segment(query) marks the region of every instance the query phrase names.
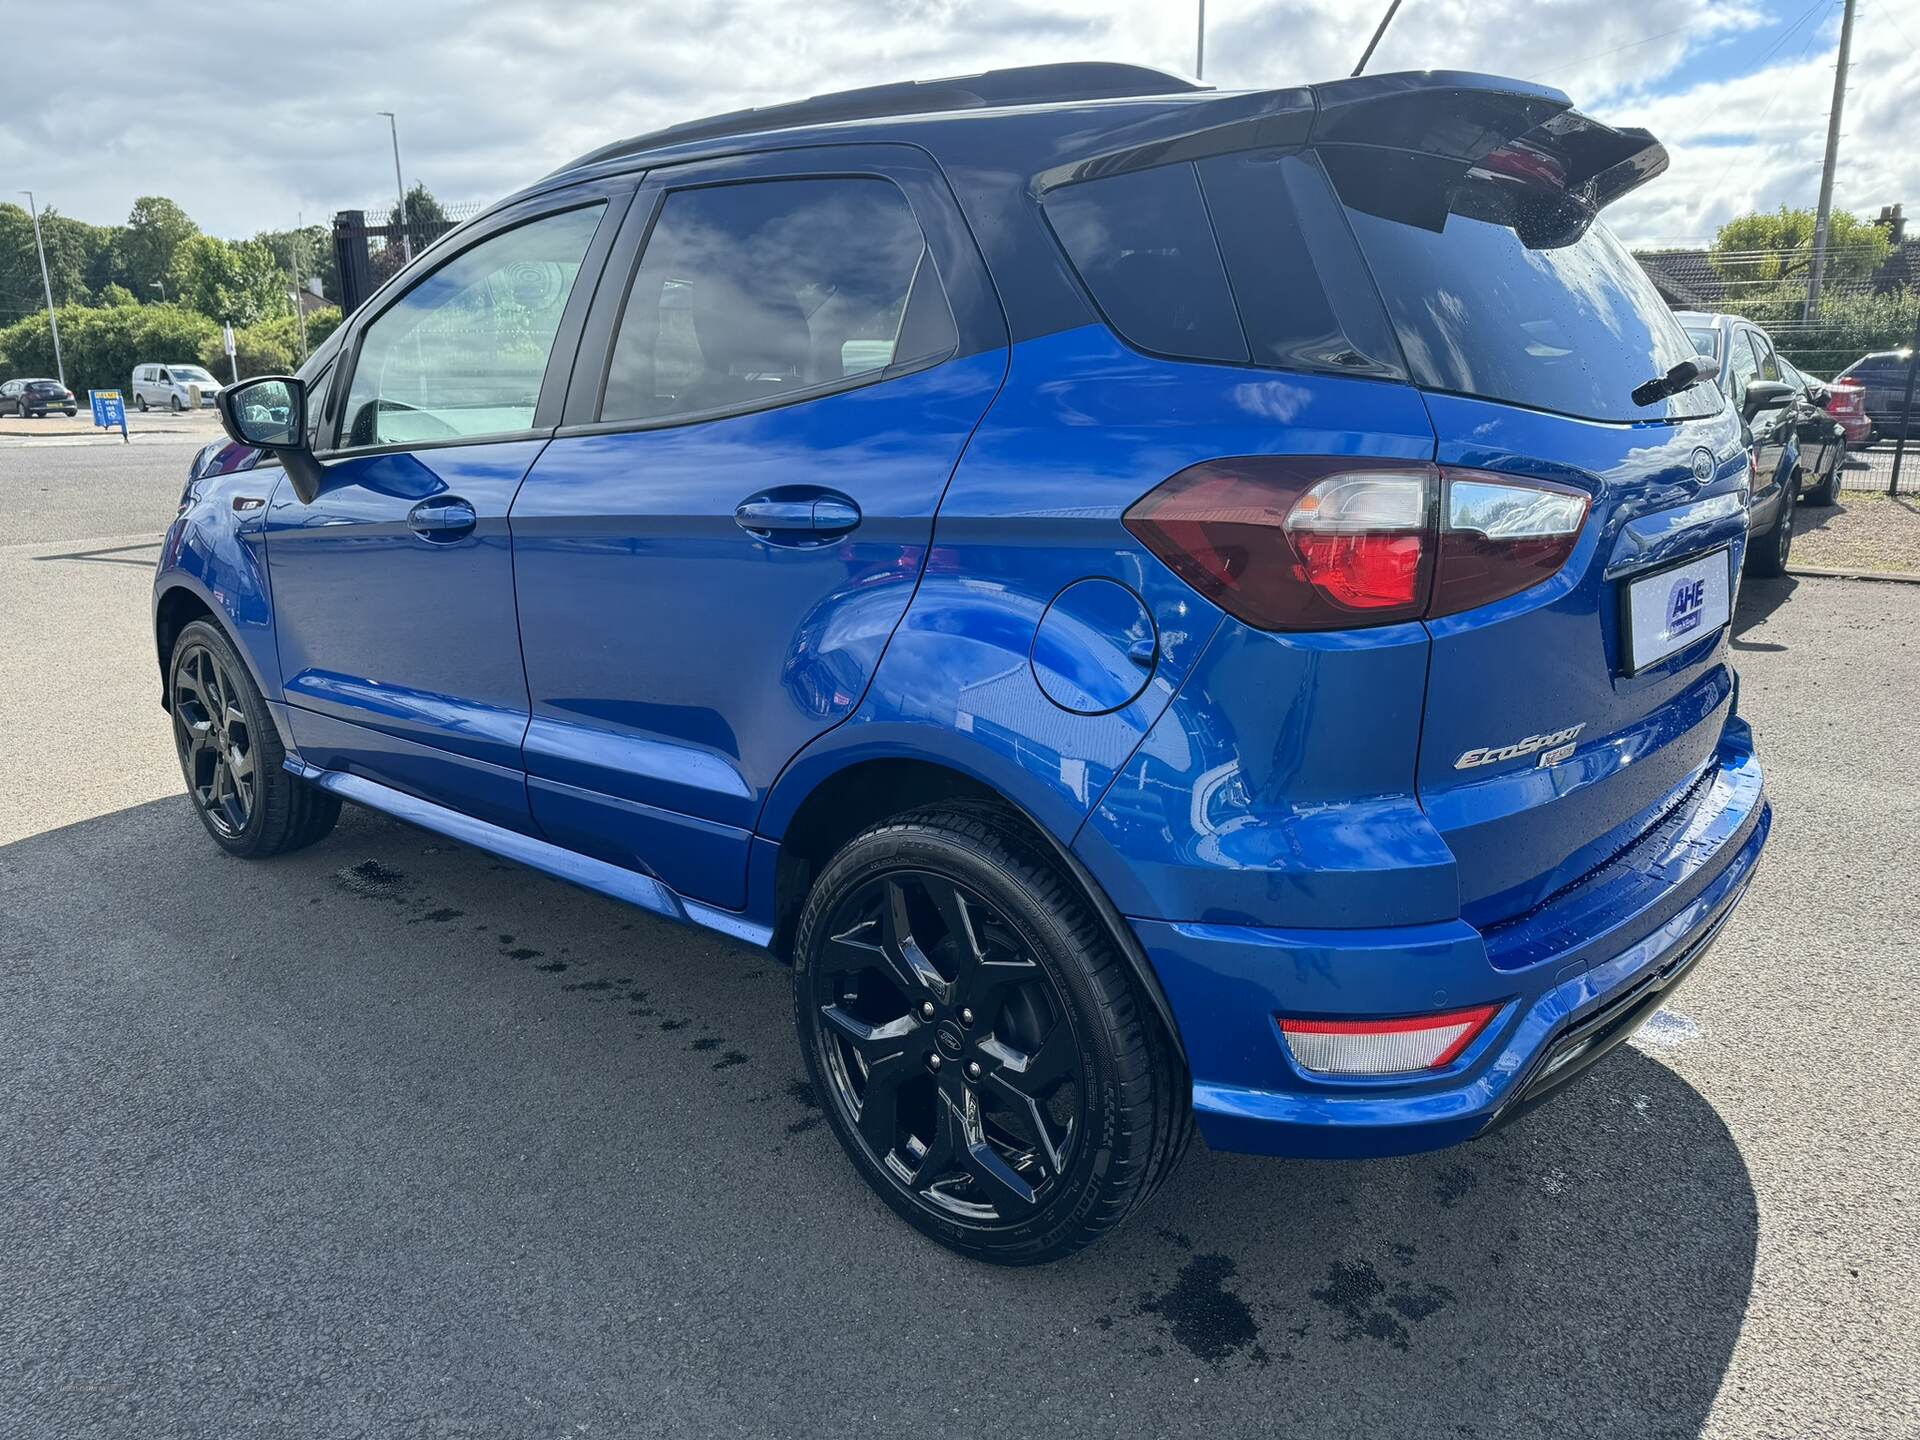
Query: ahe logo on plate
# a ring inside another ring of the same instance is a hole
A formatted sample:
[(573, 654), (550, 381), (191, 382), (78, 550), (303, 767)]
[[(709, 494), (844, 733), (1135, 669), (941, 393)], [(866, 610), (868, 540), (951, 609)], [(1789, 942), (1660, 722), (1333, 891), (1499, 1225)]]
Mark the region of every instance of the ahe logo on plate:
[(1678, 636), (1689, 632), (1700, 624), (1705, 604), (1705, 580), (1698, 578), (1677, 580), (1671, 591), (1667, 607), (1667, 628), (1669, 636)]

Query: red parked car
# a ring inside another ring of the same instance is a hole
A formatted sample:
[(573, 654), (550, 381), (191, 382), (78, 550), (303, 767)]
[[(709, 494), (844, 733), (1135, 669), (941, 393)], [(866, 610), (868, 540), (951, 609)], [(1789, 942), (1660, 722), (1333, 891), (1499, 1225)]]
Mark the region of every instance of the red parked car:
[(1850, 380), (1838, 379), (1827, 384), (1828, 398), (1825, 409), (1842, 428), (1848, 449), (1864, 448), (1870, 441), (1872, 426), (1864, 404), (1865, 391), (1863, 386)]

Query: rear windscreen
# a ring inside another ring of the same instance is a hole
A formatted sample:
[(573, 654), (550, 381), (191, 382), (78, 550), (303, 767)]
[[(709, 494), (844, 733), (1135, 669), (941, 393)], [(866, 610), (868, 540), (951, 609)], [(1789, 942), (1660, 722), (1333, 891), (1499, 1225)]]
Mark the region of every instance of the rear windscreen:
[(1336, 146), (1323, 153), (1416, 380), (1422, 386), (1582, 417), (1613, 421), (1691, 417), (1712, 413), (1721, 403), (1716, 389), (1704, 383), (1648, 407), (1634, 403), (1631, 391), (1695, 355), (1695, 349), (1637, 262), (1600, 221), (1569, 221), (1566, 204), (1544, 201), (1535, 215), (1517, 186), (1479, 181), (1425, 157)]

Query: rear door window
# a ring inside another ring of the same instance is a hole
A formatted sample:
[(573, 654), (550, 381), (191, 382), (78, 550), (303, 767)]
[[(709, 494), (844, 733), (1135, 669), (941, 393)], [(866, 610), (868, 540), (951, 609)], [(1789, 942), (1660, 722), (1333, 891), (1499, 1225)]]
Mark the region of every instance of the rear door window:
[(1418, 383), (1427, 387), (1591, 419), (1619, 421), (1710, 414), (1720, 402), (1704, 384), (1644, 408), (1630, 399), (1633, 389), (1696, 354), (1695, 348), (1634, 258), (1597, 218), (1581, 230), (1568, 222), (1566, 206), (1515, 195), (1519, 187), (1478, 182), (1462, 175), (1458, 165), (1404, 152), (1335, 145), (1321, 150)]
[(602, 421), (641, 421), (754, 408), (865, 383), (950, 355), (957, 346), (957, 331), (926, 242), (904, 193), (890, 181), (871, 177), (774, 179), (677, 191), (664, 200), (628, 293), (613, 350), (599, 416)]
[(1044, 213), (1104, 317), (1119, 334), (1139, 349), (1173, 357), (1245, 363), (1250, 356), (1194, 165), (1177, 163), (1063, 186), (1045, 196)]

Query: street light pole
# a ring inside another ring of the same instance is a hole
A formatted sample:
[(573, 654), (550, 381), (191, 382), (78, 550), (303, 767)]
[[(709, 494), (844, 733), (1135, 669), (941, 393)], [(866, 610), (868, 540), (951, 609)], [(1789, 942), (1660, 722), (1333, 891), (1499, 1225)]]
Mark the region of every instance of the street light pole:
[(376, 112), (390, 120), (398, 206), (396, 218), (400, 230), (405, 261), (410, 263), (413, 257), (405, 212), (405, 190), (402, 175), (397, 133), (397, 118), (393, 112)]
[(1196, 61), (1195, 78), (1199, 79), (1204, 77), (1205, 26), (1205, 0), (1198, 0), (1196, 47)]
[(57, 321), (51, 289), (50, 279), (35, 199), (32, 190), (23, 190), (29, 201), (50, 326), (57, 376), (64, 389), (65, 383)]
[(1837, 57), (1836, 71), (1818, 202), (1811, 268), (1803, 319), (1812, 320), (1816, 316), (1826, 265), (1826, 253), (1831, 220), (1831, 207), (1849, 60), (1850, 42), (1855, 10), (1854, 0), (1845, 0)]

